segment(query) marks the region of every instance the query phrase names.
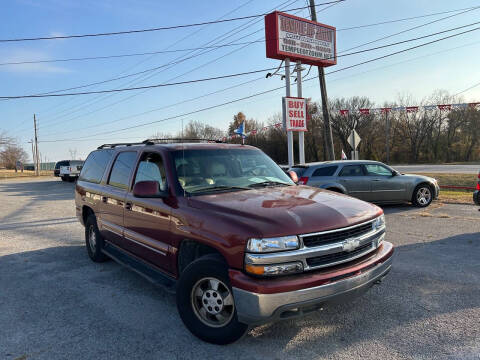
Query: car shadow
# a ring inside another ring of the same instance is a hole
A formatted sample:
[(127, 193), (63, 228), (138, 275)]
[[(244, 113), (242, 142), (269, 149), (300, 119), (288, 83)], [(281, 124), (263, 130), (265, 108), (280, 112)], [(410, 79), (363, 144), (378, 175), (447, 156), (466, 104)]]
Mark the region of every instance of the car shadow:
[(74, 199), (74, 193), (75, 183), (56, 181), (53, 179), (49, 181), (34, 181), (4, 182), (0, 182), (0, 192), (5, 192), (9, 196), (20, 197), (28, 197), (35, 201), (48, 201), (69, 200)]
[[(12, 330), (16, 335), (3, 341), (8, 351), (18, 341), (27, 347), (33, 334), (41, 338), (47, 333), (56, 335), (54, 331), (72, 333), (86, 331), (85, 324), (96, 324), (88, 328), (89, 336), (74, 338), (76, 347), (86, 349), (97, 346), (106, 346), (106, 350), (125, 353), (134, 348), (142, 354), (160, 354), (165, 348), (173, 347), (171, 355), (188, 353), (192, 346), (203, 354), (207, 354), (214, 349), (218, 358), (230, 357), (232, 353), (242, 354), (243, 358), (330, 358), (342, 349), (362, 348), (362, 344), (369, 341), (385, 345), (390, 352), (413, 358), (447, 353), (452, 342), (460, 347), (471, 342), (476, 333), (461, 337), (451, 330), (438, 331), (435, 321), (459, 323), (455, 327), (478, 325), (473, 318), (457, 318), (461, 312), (480, 308), (480, 232), (452, 236), (431, 242), (398, 246), (392, 271), (382, 284), (374, 287), (365, 295), (347, 303), (329, 306), (304, 318), (283, 321), (254, 328), (240, 341), (227, 347), (220, 347), (201, 342), (187, 331), (178, 315), (174, 297), (133, 272), (111, 261), (104, 263), (92, 263), (86, 254), (84, 246), (60, 246), (2, 256), (0, 260), (0, 287), (2, 291), (2, 308), (6, 315), (0, 320), (20, 329), (29, 328), (28, 334)], [(112, 337), (122, 339), (109, 349)]]

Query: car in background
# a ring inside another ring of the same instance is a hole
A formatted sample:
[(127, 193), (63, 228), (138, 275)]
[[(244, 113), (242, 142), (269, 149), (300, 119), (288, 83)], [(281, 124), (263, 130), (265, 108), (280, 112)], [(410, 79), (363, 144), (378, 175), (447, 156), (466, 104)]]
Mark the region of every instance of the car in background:
[(60, 166), (59, 171), (59, 176), (61, 177), (62, 181), (67, 181), (72, 182), (78, 179), (80, 173), (83, 167), (84, 161), (75, 160), (65, 161), (69, 164)]
[(411, 202), (418, 207), (427, 207), (439, 194), (439, 186), (436, 180), (425, 176), (409, 174), (402, 174), (387, 165), (377, 161), (359, 160), (342, 160), (313, 163), (302, 165), (295, 165), (291, 170), (295, 171), (299, 179), (299, 184), (307, 185), (350, 195), (363, 200), (376, 203), (392, 203)]
[(476, 205), (480, 206), (480, 170), (478, 174), (478, 179), (475, 192), (474, 192), (473, 196), (473, 200)]
[(60, 177), (60, 167), (63, 166), (69, 166), (70, 164), (70, 160), (61, 160), (63, 161), (58, 161), (55, 165), (54, 172), (54, 176), (56, 177)]

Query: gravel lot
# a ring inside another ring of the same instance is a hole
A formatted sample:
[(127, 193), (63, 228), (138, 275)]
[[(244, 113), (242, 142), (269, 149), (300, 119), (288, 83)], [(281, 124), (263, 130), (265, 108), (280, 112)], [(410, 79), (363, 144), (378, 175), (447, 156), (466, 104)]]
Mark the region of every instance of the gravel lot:
[(397, 246), (397, 252), (393, 270), (382, 285), (373, 287), (365, 296), (347, 304), (333, 306), (302, 319), (270, 324), (251, 330), (247, 336), (235, 344), (223, 347), (206, 344), (193, 337), (183, 325), (177, 313), (174, 296), (156, 287), (134, 273), (113, 262), (97, 264), (90, 261), (84, 248), (83, 229), (74, 216), (73, 185), (51, 178), (0, 181), (0, 359), (197, 359), (380, 359), (480, 359), (480, 213), (474, 206), (433, 204), (426, 210), (405, 206), (386, 207), (388, 232), (386, 237)]

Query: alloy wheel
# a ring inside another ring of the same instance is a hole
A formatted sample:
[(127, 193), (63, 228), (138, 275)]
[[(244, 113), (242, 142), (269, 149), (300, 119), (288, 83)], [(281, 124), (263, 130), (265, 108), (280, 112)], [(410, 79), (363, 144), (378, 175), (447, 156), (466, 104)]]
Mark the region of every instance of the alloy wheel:
[(431, 200), (431, 192), (429, 188), (427, 187), (422, 187), (420, 188), (419, 188), (416, 195), (417, 199), (417, 202), (421, 205), (427, 205)]
[(233, 297), (228, 286), (216, 278), (209, 277), (200, 279), (193, 287), (191, 293), (191, 302), (195, 315), (205, 324), (211, 327), (222, 327), (228, 324), (233, 317), (235, 309)]

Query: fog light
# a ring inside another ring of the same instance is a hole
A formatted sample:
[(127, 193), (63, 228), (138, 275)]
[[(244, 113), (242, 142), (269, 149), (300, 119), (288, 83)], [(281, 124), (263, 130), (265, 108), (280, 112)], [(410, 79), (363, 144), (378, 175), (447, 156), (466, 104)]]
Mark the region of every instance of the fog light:
[(256, 275), (266, 276), (270, 276), (285, 275), (303, 272), (303, 264), (300, 262), (291, 262), (293, 263), (277, 264), (261, 265), (257, 265), (247, 264), (244, 269), (249, 273)]

